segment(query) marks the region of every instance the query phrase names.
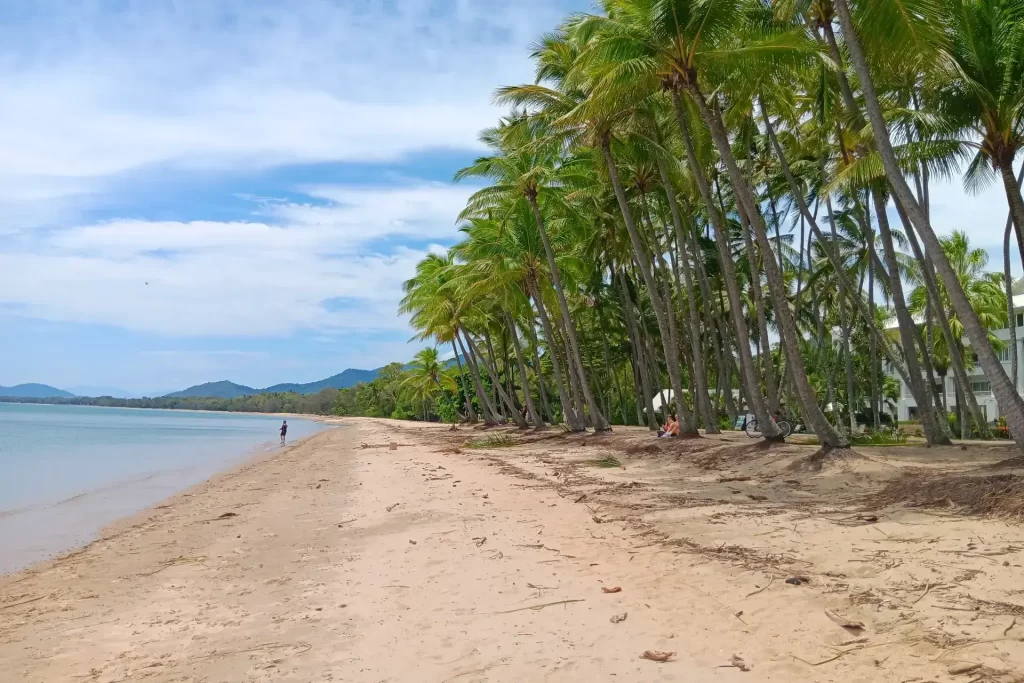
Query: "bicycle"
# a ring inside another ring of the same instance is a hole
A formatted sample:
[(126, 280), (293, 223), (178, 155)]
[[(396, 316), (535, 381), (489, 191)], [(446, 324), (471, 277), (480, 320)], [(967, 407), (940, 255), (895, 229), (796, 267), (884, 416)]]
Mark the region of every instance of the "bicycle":
[[(749, 438), (758, 438), (762, 433), (757, 424), (757, 420), (753, 419), (746, 423), (744, 430)], [(783, 419), (774, 420), (775, 424), (779, 429), (783, 438), (788, 437), (792, 432), (792, 427), (791, 423)]]

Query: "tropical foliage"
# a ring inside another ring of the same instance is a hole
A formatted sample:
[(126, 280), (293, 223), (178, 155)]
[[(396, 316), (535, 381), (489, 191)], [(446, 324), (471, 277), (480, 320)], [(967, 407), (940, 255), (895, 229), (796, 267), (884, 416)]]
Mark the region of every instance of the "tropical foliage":
[(652, 397), (670, 393), (684, 432), (716, 431), (749, 409), (769, 439), (778, 438), (768, 416), (783, 412), (830, 448), (845, 447), (861, 421), (880, 429), (899, 394), (898, 376), (912, 396), (930, 444), (950, 440), (945, 392), (934, 389), (936, 379), (951, 368), (965, 431), (988, 432), (967, 373), (978, 360), (1013, 436), (1024, 437), (1024, 403), (992, 344), (992, 330), (1007, 326), (1009, 283), (1002, 274), (988, 273), (963, 233), (940, 239), (930, 221), (933, 180), (962, 174), (966, 192), (1000, 178), (1018, 251), (1024, 250), (1024, 204), (1013, 169), (1024, 140), (1024, 0), (603, 0), (595, 13), (572, 15), (534, 45), (535, 82), (498, 88), (495, 100), (509, 108), (506, 116), (479, 136), (488, 151), (455, 177), (477, 187), (462, 214), (462, 238), (446, 256), (429, 256), (407, 284), (403, 307), (422, 336), (448, 348), (458, 364), (443, 387), (421, 363), (415, 371), (424, 415), (437, 395), (452, 396), (462, 420), (602, 431), (614, 423), (658, 424)]

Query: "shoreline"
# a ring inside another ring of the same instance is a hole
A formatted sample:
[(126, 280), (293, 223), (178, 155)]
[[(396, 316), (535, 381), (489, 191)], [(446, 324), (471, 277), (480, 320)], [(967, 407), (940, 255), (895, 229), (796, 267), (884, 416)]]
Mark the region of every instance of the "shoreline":
[[(573, 683), (582, 680), (726, 682), (959, 680), (948, 672), (959, 665), (993, 672), (1024, 670), (1024, 635), (1016, 619), (1024, 530), (1012, 524), (939, 510), (878, 506), (871, 520), (860, 519), (866, 498), (915, 468), (958, 472), (995, 462), (1000, 454), (944, 448), (859, 449), (864, 457), (811, 472), (793, 469), (816, 449), (795, 444), (753, 450), (742, 432), (667, 443), (638, 428), (595, 438), (502, 429), (511, 442), (499, 448), (469, 448), (475, 429), (347, 417), (345, 430), (328, 429), (280, 451), (254, 458), (103, 530), (104, 536), (78, 551), (0, 580), (0, 680), (177, 683), (186, 679), (257, 683), (328, 681), (355, 683), (449, 681)], [(647, 650), (674, 654), (663, 665), (639, 657)], [(604, 456), (617, 458), (615, 467), (598, 466)]]
[[(157, 509), (196, 489), (209, 485), (249, 464), (280, 454), (300, 445), (326, 431), (341, 426), (340, 422), (327, 420), (308, 420), (319, 425), (316, 432), (301, 437), (283, 449), (268, 446), (272, 441), (256, 444), (225, 460), (224, 466), (198, 481), (192, 480), (178, 487), (171, 483), (172, 490), (166, 495), (146, 503), (141, 507), (94, 526), (77, 521), (83, 526), (79, 529), (70, 525), (59, 530), (57, 534), (74, 538), (68, 543), (58, 542), (55, 550), (41, 550), (37, 553), (45, 556), (24, 564), (14, 561), (8, 568), (0, 567), (0, 589), (5, 578), (78, 553), (109, 535), (123, 524), (151, 514)], [(33, 502), (0, 511), (0, 520), (13, 519), (25, 514), (45, 515), (66, 506), (94, 500), (99, 496), (129, 490), (142, 484), (187, 472), (190, 468), (180, 469), (170, 468), (144, 473), (135, 477), (118, 479), (100, 486), (77, 492), (65, 498)], [(193, 411), (217, 413), (221, 411)]]

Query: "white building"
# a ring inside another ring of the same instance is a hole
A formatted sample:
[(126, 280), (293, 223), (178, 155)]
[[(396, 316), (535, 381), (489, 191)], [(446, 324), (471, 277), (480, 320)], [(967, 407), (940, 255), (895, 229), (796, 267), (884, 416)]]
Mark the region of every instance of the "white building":
[[(979, 363), (975, 362), (972, 368), (967, 370), (972, 389), (981, 410), (988, 422), (995, 422), (1001, 414), (997, 403), (993, 395), (990, 382)], [(1018, 364), (1018, 376), (1017, 381), (1018, 391), (1024, 396), (1024, 277), (1013, 286), (1013, 299), (1017, 342)], [(901, 392), (897, 407), (897, 418), (901, 421), (917, 419), (917, 405), (909, 388), (895, 373), (890, 373), (900, 381)], [(945, 404), (951, 412), (957, 404), (957, 398), (952, 368), (949, 368), (943, 380), (945, 385), (939, 389), (945, 392)], [(990, 331), (998, 338), (1004, 341), (1005, 348), (997, 353), (1008, 376), (1011, 368), (1009, 340), (1010, 332), (1009, 328)], [(969, 343), (965, 339), (966, 353), (970, 353)]]

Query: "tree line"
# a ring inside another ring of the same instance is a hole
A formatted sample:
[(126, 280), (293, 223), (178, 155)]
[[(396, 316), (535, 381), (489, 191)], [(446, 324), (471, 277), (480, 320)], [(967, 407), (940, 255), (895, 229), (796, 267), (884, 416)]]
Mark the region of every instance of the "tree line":
[[(450, 350), (457, 365), (435, 374), (420, 367), (416, 385), (424, 417), (436, 397), (455, 396), (460, 416), (490, 424), (511, 420), (521, 427), (562, 422), (570, 431), (608, 430), (613, 422), (655, 425), (654, 395), (670, 389), (684, 434), (718, 431), (749, 409), (768, 440), (780, 438), (770, 419), (779, 413), (805, 425), (827, 449), (845, 449), (860, 422), (879, 430), (899, 397), (899, 378), (913, 397), (927, 443), (991, 434), (968, 373), (980, 364), (1013, 438), (1024, 444), (1024, 402), (1017, 389), (1017, 346), (1012, 323), (1009, 373), (998, 357), (1004, 346), (992, 333), (1013, 321), (1011, 265), (1024, 257), (1024, 201), (1013, 165), (1024, 142), (1024, 0), (602, 0), (600, 12), (572, 15), (534, 45), (535, 82), (501, 87), (494, 97), (509, 113), (479, 136), (489, 152), (458, 173), (456, 180), (484, 181), (461, 213), (461, 239), (447, 254), (426, 256), (407, 285), (402, 307), (422, 337)], [(1003, 272), (987, 272), (987, 254), (969, 243), (970, 224), (945, 237), (932, 224), (934, 182), (959, 176), (969, 194), (997, 181), (1007, 200)], [(956, 407), (946, 395), (945, 377), (951, 377)]]

